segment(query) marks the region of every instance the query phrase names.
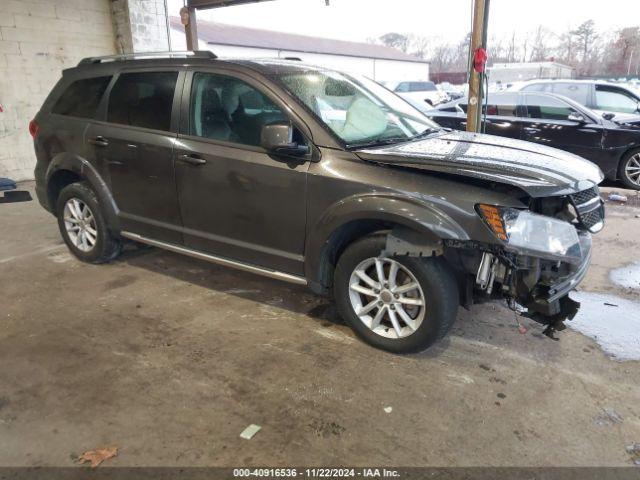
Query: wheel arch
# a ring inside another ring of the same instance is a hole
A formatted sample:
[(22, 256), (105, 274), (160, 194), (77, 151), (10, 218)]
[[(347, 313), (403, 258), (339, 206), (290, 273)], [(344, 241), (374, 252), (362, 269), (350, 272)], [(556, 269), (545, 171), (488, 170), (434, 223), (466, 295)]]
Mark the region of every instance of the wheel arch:
[(333, 283), (333, 272), (340, 256), (349, 244), (362, 237), (380, 231), (394, 230), (398, 227), (418, 235), (429, 243), (438, 244), (444, 239), (469, 240), (465, 231), (447, 215), (437, 208), (396, 196), (368, 195), (359, 195), (332, 205), (309, 233), (305, 253), (305, 270), (309, 285), (315, 293), (326, 294)]
[(64, 187), (72, 183), (82, 181), (87, 182), (97, 196), (110, 229), (116, 232), (119, 231), (118, 209), (106, 183), (95, 167), (85, 159), (66, 153), (61, 153), (52, 159), (48, 167), (45, 178), (47, 201), (52, 213), (57, 214), (56, 209), (57, 198)]

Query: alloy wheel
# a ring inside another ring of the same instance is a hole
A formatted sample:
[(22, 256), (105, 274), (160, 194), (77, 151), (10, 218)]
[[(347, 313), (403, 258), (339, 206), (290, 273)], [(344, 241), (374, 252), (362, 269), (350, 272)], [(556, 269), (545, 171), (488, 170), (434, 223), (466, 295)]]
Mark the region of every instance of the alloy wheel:
[(81, 251), (86, 253), (92, 250), (96, 245), (98, 233), (95, 219), (93, 213), (87, 204), (78, 198), (70, 198), (65, 204), (63, 215), (65, 228), (69, 238), (73, 245)]
[(625, 174), (631, 183), (635, 185), (640, 186), (640, 153), (636, 153), (636, 154), (629, 158), (625, 166)]
[(417, 279), (406, 267), (399, 262), (390, 258), (378, 257), (365, 259), (355, 268), (350, 277), (349, 286), (349, 296), (353, 310), (365, 326), (378, 335), (388, 338), (402, 338), (410, 336), (419, 328), (425, 316), (426, 310), (425, 296)]

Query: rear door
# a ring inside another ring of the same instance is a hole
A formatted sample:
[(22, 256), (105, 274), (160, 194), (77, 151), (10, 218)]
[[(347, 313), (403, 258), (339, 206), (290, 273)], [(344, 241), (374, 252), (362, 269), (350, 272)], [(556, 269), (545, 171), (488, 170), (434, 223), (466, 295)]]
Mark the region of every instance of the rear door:
[(274, 122), (286, 121), (298, 126), (294, 141), (310, 143), (310, 134), (286, 105), (261, 82), (235, 71), (203, 69), (189, 74), (184, 90), (178, 146), (175, 151), (177, 188), (184, 227), (184, 244), (194, 249), (237, 261), (292, 274), (303, 275), (303, 257), (306, 221), (306, 205), (307, 173), (311, 156), (299, 158), (278, 157), (270, 154), (260, 146), (261, 126)]
[(179, 98), (174, 93), (183, 80), (185, 74), (171, 68), (164, 70), (122, 71), (108, 93), (103, 120), (90, 125), (85, 134), (85, 142), (95, 151), (95, 156), (106, 168), (108, 182), (118, 209), (122, 229), (155, 239), (175, 243), (182, 243), (180, 211), (178, 206), (173, 163), (173, 151), (177, 133), (177, 115), (179, 108)]
[[(561, 149), (584, 157), (590, 160), (597, 162), (602, 152), (602, 143), (604, 131), (603, 126), (590, 117), (577, 110), (571, 105), (560, 98), (549, 95), (543, 95), (531, 93), (523, 93), (526, 116), (522, 119), (523, 127), (523, 139), (529, 141)], [(571, 118), (575, 114), (583, 117), (585, 121), (577, 121)]]

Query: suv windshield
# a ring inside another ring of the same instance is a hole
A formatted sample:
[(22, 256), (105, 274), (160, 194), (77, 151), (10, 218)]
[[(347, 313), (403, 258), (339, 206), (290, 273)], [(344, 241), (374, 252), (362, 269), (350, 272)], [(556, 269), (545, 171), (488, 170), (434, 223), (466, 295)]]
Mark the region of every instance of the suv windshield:
[(282, 74), (279, 78), (288, 90), (304, 104), (349, 147), (360, 147), (404, 141), (441, 128), (416, 109), (395, 94), (375, 82), (363, 77), (355, 77), (332, 71), (320, 70)]

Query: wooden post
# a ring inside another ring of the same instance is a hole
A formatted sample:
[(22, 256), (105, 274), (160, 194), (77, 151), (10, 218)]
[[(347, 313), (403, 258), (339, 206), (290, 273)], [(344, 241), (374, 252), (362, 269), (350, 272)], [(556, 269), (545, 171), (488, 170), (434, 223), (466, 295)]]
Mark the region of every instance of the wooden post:
[(183, 7), (180, 11), (181, 23), (184, 25), (186, 37), (187, 51), (197, 51), (199, 47), (197, 31), (196, 8), (194, 7)]
[(472, 132), (477, 132), (480, 130), (483, 95), (482, 74), (475, 72), (473, 58), (475, 53), (478, 48), (486, 48), (486, 34), (489, 5), (489, 0), (474, 0), (474, 7), (473, 28), (471, 36), (470, 57), (469, 67), (470, 71), (469, 80), (468, 106), (467, 113), (467, 131)]

